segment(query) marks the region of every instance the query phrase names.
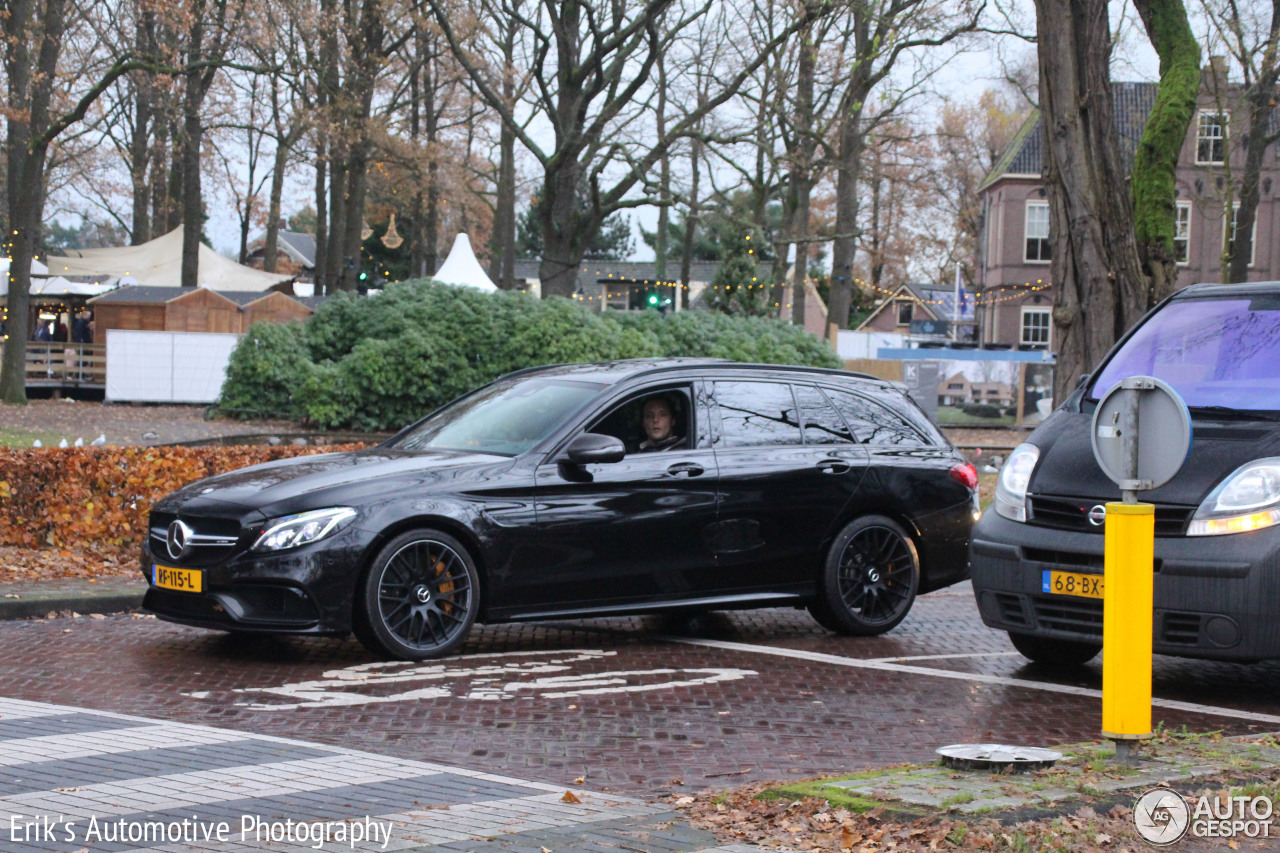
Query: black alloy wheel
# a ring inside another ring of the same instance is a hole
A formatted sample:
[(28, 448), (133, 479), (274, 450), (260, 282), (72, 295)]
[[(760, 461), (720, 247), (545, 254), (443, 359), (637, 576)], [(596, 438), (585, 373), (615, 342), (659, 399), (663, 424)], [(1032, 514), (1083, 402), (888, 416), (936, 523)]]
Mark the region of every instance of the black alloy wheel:
[(827, 557), (819, 598), (808, 607), (815, 619), (826, 628), (842, 634), (863, 636), (878, 635), (898, 625), (909, 612), (919, 586), (920, 564), (914, 541), (897, 523), (883, 516), (865, 516), (849, 523), (835, 539)]
[(373, 652), (405, 660), (420, 660), (444, 656), (454, 650), (466, 639), (479, 610), (479, 579), (473, 560), (465, 547), (455, 539), (439, 531), (423, 529), (404, 533), (391, 540), (372, 563), (360, 586), (353, 616), (353, 628), (360, 641)]
[(1101, 651), (1102, 647), (1100, 643), (1043, 637), (1013, 632), (1009, 632), (1009, 637), (1016, 650), (1033, 662), (1049, 667), (1066, 668), (1078, 667), (1091, 660)]

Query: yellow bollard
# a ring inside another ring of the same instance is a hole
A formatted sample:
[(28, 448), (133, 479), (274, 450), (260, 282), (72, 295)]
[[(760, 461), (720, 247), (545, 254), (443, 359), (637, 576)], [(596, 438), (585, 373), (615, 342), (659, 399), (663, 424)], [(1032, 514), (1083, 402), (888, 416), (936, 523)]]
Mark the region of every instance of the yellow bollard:
[(1141, 503), (1107, 503), (1106, 508), (1104, 581), (1102, 734), (1117, 742), (1118, 752), (1128, 752), (1126, 742), (1150, 738), (1152, 685), (1154, 505)]

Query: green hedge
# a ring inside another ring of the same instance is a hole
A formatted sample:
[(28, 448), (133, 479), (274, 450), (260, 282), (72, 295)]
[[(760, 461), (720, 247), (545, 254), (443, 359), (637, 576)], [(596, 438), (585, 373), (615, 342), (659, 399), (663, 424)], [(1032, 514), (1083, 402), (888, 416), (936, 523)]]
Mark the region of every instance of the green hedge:
[(663, 356), (721, 357), (738, 361), (839, 367), (840, 360), (824, 342), (786, 323), (768, 319), (731, 317), (703, 311), (688, 311), (665, 317), (655, 312), (604, 315), (562, 297), (545, 300), (510, 292), (488, 293), (424, 281), (393, 284), (375, 298), (339, 293), (325, 302), (305, 324), (254, 323), (232, 354), (219, 405), (222, 410), (248, 417), (281, 416), (320, 426), (378, 430), (397, 429), (444, 403), (507, 372), (535, 365)]

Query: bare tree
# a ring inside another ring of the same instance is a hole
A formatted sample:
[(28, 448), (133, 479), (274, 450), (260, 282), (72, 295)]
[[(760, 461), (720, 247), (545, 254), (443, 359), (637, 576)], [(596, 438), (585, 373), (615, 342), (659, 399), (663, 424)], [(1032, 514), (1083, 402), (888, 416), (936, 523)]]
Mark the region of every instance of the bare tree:
[[(80, 118), (115, 80), (141, 64), (130, 54), (117, 55), (86, 68), (68, 69), (60, 65), (66, 34), (83, 24), (85, 9), (68, 0), (4, 0), (0, 5), (0, 29), (4, 33), (3, 54), (6, 87), (4, 152), (6, 173), (6, 223), (11, 234), (8, 306), (9, 327), (0, 368), (0, 401), (16, 404), (25, 404), (25, 349), (30, 330), (30, 276), (32, 259), (40, 243), (45, 199), (45, 173), (50, 145)], [(97, 51), (85, 55), (103, 57)]]
[(601, 6), (582, 0), (545, 0), (527, 13), (508, 0), (498, 0), (484, 7), (485, 13), (514, 18), (533, 48), (534, 108), (550, 123), (555, 145), (549, 149), (535, 140), (502, 96), (500, 84), (460, 38), (449, 7), (441, 0), (430, 0), (430, 8), (457, 57), (471, 76), (480, 95), (536, 158), (544, 173), (544, 188), (536, 208), (545, 246), (539, 275), (544, 295), (572, 296), (580, 262), (605, 219), (619, 210), (660, 202), (656, 195), (633, 196), (675, 141), (685, 136), (712, 110), (726, 102), (798, 25), (793, 26), (747, 61), (739, 72), (721, 81), (719, 89), (703, 104), (668, 127), (662, 138), (645, 140), (635, 131), (653, 93), (649, 81), (659, 57), (687, 27), (710, 12), (710, 2), (687, 9), (668, 0)]
[[(1224, 43), (1243, 76), (1242, 98), (1247, 115), (1241, 143), (1245, 156), (1239, 191), (1239, 208), (1235, 215), (1235, 239), (1228, 242), (1226, 281), (1241, 282), (1246, 280), (1249, 263), (1253, 253), (1252, 237), (1260, 198), (1259, 177), (1265, 152), (1280, 136), (1271, 126), (1280, 78), (1280, 0), (1271, 0), (1269, 18), (1263, 15), (1265, 3), (1242, 5), (1232, 0), (1205, 0), (1203, 9), (1214, 31)], [(1227, 80), (1213, 81), (1213, 86), (1226, 88)]]
[[(836, 213), (831, 294), (829, 314), (841, 329), (846, 325), (850, 307), (860, 213), (859, 183), (863, 172), (863, 157), (868, 138), (935, 69), (923, 61), (923, 52), (948, 44), (966, 33), (976, 30), (985, 8), (985, 0), (957, 3), (935, 2), (931, 0), (882, 0), (853, 4), (846, 12), (851, 18), (854, 35), (853, 49), (847, 59), (849, 71), (841, 96), (832, 163), (836, 172)], [(872, 95), (891, 74), (906, 72), (898, 64), (907, 60), (918, 63), (910, 81), (898, 87), (877, 110)]]
[[(1173, 226), (1173, 169), (1192, 112), (1186, 108), (1188, 90), (1192, 107), (1199, 81), (1198, 46), (1192, 58), (1185, 42), (1190, 33), (1180, 0), (1138, 1), (1138, 8), (1161, 56), (1162, 76), (1155, 109), (1140, 143), (1139, 162), (1135, 162), (1132, 193), (1122, 165), (1113, 113), (1109, 66), (1112, 42), (1106, 0), (1036, 0), (1040, 71), (1040, 98), (1043, 116), (1052, 252), (1051, 277), (1057, 284), (1053, 317), (1059, 349), (1054, 398), (1065, 399), (1078, 375), (1091, 369), (1124, 331), (1144, 313), (1154, 293), (1152, 271), (1163, 263), (1161, 243), (1167, 237), (1171, 257)], [(1144, 261), (1134, 227), (1135, 221), (1145, 221)]]

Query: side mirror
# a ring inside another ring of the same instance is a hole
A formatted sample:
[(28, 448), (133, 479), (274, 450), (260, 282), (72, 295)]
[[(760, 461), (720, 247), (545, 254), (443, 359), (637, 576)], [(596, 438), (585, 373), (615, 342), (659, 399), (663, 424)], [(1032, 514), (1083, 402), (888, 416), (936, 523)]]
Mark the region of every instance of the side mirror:
[(1090, 378), (1091, 374), (1081, 374), (1077, 382), (1076, 387), (1078, 389), (1082, 387), (1087, 383)]
[(584, 433), (573, 440), (567, 447), (568, 460), (577, 465), (612, 463), (620, 462), (626, 456), (626, 448), (621, 440), (613, 436), (590, 433)]

